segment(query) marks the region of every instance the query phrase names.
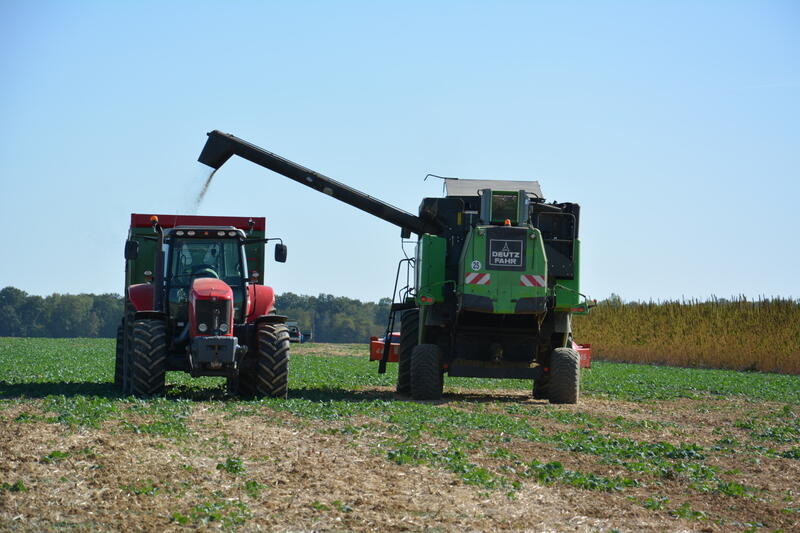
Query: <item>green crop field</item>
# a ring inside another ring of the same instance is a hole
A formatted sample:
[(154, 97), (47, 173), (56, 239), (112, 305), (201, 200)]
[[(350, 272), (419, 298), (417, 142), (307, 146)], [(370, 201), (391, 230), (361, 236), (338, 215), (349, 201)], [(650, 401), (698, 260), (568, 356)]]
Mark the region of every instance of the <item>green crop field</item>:
[(796, 531), (800, 529), (800, 376), (599, 362), (582, 374), (582, 402), (576, 406), (555, 406), (531, 398), (525, 381), (447, 379), (442, 402), (414, 402), (394, 396), (395, 367), (379, 376), (363, 345), (293, 345), (289, 399), (240, 400), (225, 393), (224, 380), (169, 373), (167, 398), (143, 400), (121, 397), (112, 387), (113, 341), (100, 339), (28, 339), (0, 338), (0, 530), (28, 531), (165, 530), (195, 529), (254, 530), (419, 531), (423, 530), (672, 531)]

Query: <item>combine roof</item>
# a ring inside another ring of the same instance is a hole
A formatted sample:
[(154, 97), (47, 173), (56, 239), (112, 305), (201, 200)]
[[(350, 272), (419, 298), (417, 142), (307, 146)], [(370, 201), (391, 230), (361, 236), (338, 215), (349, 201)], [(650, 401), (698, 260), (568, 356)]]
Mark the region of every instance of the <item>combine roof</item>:
[(504, 191), (517, 191), (522, 190), (535, 195), (541, 198), (543, 197), (538, 181), (491, 180), (462, 179), (452, 178), (445, 178), (446, 196), (476, 196), (481, 189), (488, 189)]

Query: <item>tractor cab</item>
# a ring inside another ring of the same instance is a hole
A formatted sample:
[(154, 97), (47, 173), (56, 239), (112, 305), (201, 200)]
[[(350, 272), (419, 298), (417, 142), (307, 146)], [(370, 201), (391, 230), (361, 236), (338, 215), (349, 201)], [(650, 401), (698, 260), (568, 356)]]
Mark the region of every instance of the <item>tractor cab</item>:
[[(265, 238), (265, 222), (264, 218), (132, 214), (128, 241), (125, 246), (126, 272), (126, 311), (119, 329), (114, 380), (123, 391), (142, 396), (164, 393), (164, 374), (170, 370), (187, 371), (193, 376), (225, 376), (231, 391), (247, 395), (285, 396), (289, 340), (284, 317), (276, 314), (274, 290), (263, 284), (264, 248), (267, 241), (276, 240), (275, 261), (286, 262), (287, 249), (280, 238)], [(258, 376), (259, 368), (270, 377)]]
[[(188, 312), (190, 307), (197, 311), (197, 303), (201, 301), (217, 302), (217, 315), (222, 311), (224, 317), (231, 313), (232, 321), (219, 319), (218, 323), (224, 330), (216, 330), (224, 335), (231, 331), (234, 323), (242, 323), (245, 311), (248, 278), (247, 262), (244, 247), (246, 236), (243, 231), (232, 227), (205, 227), (179, 226), (166, 232), (164, 242), (167, 248), (164, 280), (167, 296), (166, 303), (169, 307), (169, 315), (179, 328), (196, 316)], [(199, 330), (192, 328), (192, 334), (207, 334), (213, 324), (200, 321), (197, 325)]]

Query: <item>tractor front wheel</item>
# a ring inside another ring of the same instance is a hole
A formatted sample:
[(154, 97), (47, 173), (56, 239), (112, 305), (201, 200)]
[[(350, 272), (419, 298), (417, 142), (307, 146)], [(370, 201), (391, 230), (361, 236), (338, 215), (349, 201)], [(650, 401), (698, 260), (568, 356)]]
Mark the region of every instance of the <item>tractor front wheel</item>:
[(258, 348), (254, 379), (240, 375), (239, 381), (240, 391), (245, 395), (249, 394), (251, 386), (255, 395), (282, 398), (286, 398), (288, 393), (288, 371), (290, 347), (289, 333), (287, 327), (282, 324), (261, 324), (258, 329), (257, 334)]
[(580, 358), (578, 353), (574, 350), (570, 348), (557, 348), (552, 352), (550, 363), (550, 374), (547, 385), (547, 389), (550, 403), (559, 404), (574, 404), (578, 403), (580, 383)]
[(162, 396), (165, 391), (165, 383), (167, 348), (168, 344), (165, 321), (157, 319), (136, 320), (133, 324), (132, 344), (130, 358), (130, 392), (137, 397), (152, 396)]
[(412, 352), (418, 343), (419, 321), (419, 309), (412, 309), (404, 312), (401, 317), (401, 322), (400, 341), (398, 359), (398, 373), (396, 391), (399, 394), (407, 395), (411, 393), (411, 368)]
[(418, 400), (437, 400), (441, 398), (443, 389), (443, 376), (441, 368), (441, 350), (438, 345), (430, 344), (421, 344), (414, 347), (411, 354), (411, 394), (413, 399)]

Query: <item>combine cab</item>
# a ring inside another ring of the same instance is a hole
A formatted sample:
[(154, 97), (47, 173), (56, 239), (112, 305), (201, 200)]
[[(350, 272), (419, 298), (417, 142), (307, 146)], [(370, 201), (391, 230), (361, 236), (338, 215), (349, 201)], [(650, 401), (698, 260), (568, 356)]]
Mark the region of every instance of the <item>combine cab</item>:
[[(275, 313), (273, 288), (263, 285), (265, 242), (281, 239), (265, 239), (265, 218), (150, 215), (132, 214), (128, 240), (125, 247), (126, 273), (125, 296), (125, 313), (118, 331), (115, 372), (115, 385), (125, 393), (140, 396), (162, 395), (165, 389), (166, 371), (183, 371), (195, 376), (223, 376), (227, 378), (229, 391), (243, 395), (285, 397), (287, 393), (289, 334), (285, 324), (286, 318)], [(275, 246), (275, 261), (286, 262), (286, 247), (281, 243)]]

